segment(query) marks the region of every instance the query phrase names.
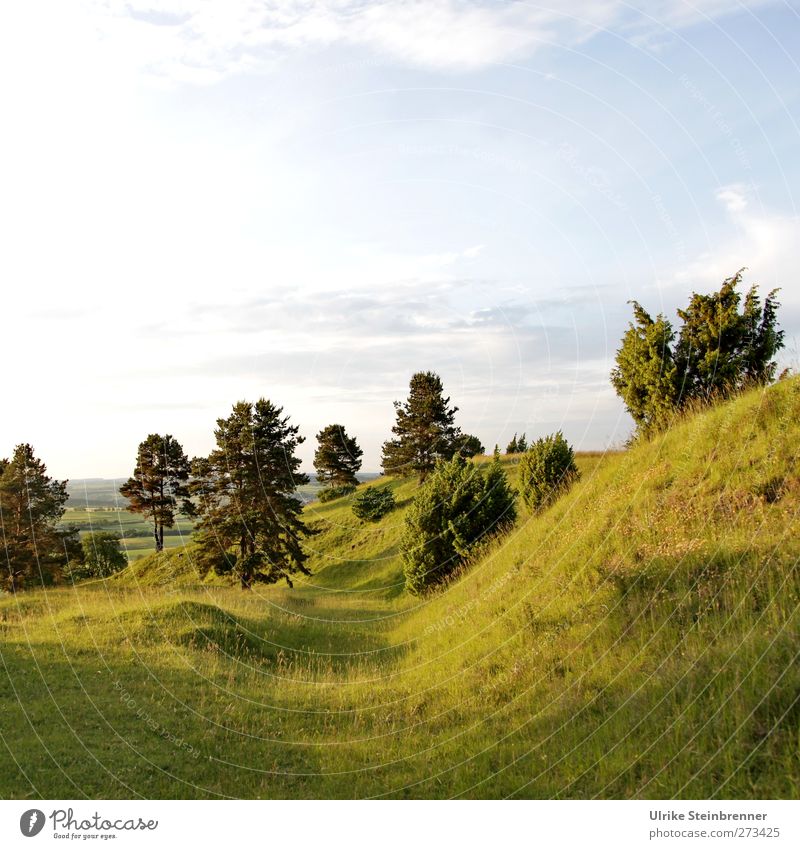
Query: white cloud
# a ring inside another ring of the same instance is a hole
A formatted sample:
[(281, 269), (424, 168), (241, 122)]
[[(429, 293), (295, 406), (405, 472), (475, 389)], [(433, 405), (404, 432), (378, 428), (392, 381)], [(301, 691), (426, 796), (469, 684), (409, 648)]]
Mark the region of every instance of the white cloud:
[(747, 207), (748, 201), (745, 187), (740, 184), (734, 184), (720, 189), (716, 194), (716, 198), (726, 207), (727, 211), (734, 214), (741, 212)]
[(738, 185), (727, 187), (716, 194), (717, 199), (723, 204), (728, 212), (733, 231), (728, 238), (714, 245), (713, 251), (700, 255), (677, 273), (675, 278), (684, 294), (688, 283), (696, 288), (717, 286), (740, 268), (747, 267), (746, 282), (759, 284), (763, 292), (780, 287), (781, 321), (787, 335), (787, 349), (783, 359), (797, 355), (796, 347), (800, 330), (800, 288), (796, 283), (797, 269), (800, 264), (800, 217), (781, 213), (759, 207), (752, 201), (748, 202), (744, 189)]
[[(87, 33), (96, 33), (107, 51), (107, 57), (172, 82), (208, 83), (244, 71), (262, 71), (288, 51), (324, 49), (336, 45), (365, 48), (392, 62), (435, 69), (462, 71), (478, 70), (493, 64), (520, 60), (548, 44), (574, 46), (607, 29), (644, 43), (667, 36), (670, 31), (743, 10), (737, 0), (664, 0), (643, 4), (642, 11), (621, 0), (573, 0), (550, 9), (524, 2), (483, 3), (472, 0), (386, 0), (377, 3), (358, 0), (282, 0), (278, 3), (249, 0), (84, 0), (83, 17), (71, 8), (70, 28), (84, 25)], [(36, 7), (36, 21), (46, 14)], [(748, 8), (762, 4), (756, 0)]]

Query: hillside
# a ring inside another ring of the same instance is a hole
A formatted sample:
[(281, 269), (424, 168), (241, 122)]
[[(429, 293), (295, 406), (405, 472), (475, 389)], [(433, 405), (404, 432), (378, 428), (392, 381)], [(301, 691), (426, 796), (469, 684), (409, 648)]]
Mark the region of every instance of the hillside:
[(389, 480), (400, 506), (376, 525), (360, 523), (351, 513), (348, 499), (305, 507), (319, 534), (311, 540), (313, 576), (290, 589), (276, 585), (245, 594), (216, 580), (198, 583), (190, 546), (143, 559), (112, 580), (0, 599), (0, 734), (0, 797), (376, 797), (489, 797), (796, 798), (800, 792), (800, 696), (799, 637), (800, 379), (791, 379), (688, 418), (664, 436), (620, 454), (578, 457), (583, 479), (543, 516), (522, 515), (513, 533), (490, 545), (446, 588), (420, 600), (404, 594), (398, 548), (402, 518), (417, 485), (411, 480)]

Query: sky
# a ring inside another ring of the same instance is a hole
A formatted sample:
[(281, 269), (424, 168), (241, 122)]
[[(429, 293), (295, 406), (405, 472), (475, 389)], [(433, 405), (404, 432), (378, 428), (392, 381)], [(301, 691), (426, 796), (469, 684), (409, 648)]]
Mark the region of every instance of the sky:
[(797, 367), (800, 318), (798, 190), (800, 186), (800, 11), (794, 2), (572, 0), (564, 3), (328, 0), (40, 0), (4, 5), (0, 14), (0, 263), (4, 408), (0, 421), (0, 456), (29, 441), (56, 477), (121, 477), (131, 474), (137, 444), (150, 432), (174, 434), (192, 457), (211, 450), (215, 422), (238, 400), (269, 397), (301, 427), (303, 468), (311, 470), (316, 432), (331, 422), (343, 423), (364, 448), (364, 471), (374, 471), (412, 372), (432, 369), (441, 375), (463, 429), (479, 436), (488, 450), (524, 430), (530, 439), (560, 429), (580, 449), (620, 446), (633, 426), (607, 379), (634, 300), (672, 317), (693, 291), (709, 291), (742, 267), (763, 292), (779, 285), (786, 344), (780, 364)]

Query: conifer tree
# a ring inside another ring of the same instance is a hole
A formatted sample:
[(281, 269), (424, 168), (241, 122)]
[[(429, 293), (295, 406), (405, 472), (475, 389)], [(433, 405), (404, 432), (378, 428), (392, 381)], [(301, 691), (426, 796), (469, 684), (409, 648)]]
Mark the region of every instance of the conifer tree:
[(674, 349), (675, 333), (669, 321), (660, 314), (654, 321), (639, 303), (633, 301), (634, 319), (623, 337), (610, 378), (642, 435), (663, 428), (675, 412), (693, 399), (704, 401), (723, 398), (752, 384), (767, 383), (774, 378), (777, 366), (774, 357), (783, 346), (784, 333), (777, 326), (777, 290), (770, 291), (762, 305), (755, 285), (748, 290), (740, 313), (741, 297), (737, 288), (742, 283), (743, 269), (724, 281), (719, 291), (707, 295), (693, 294), (686, 309), (677, 311), (682, 323)]
[(409, 396), (405, 402), (395, 402), (396, 422), (392, 429), (395, 438), (384, 443), (382, 461), (385, 474), (398, 475), (418, 474), (420, 481), (424, 480), (439, 460), (451, 458), (457, 452), (461, 431), (453, 424), (458, 407), (450, 407), (450, 397), (444, 398), (441, 378), (433, 372), (418, 372), (411, 378)]
[(515, 492), (509, 483), (506, 473), (501, 464), (499, 448), (496, 446), (485, 477), (483, 499), (481, 503), (485, 533), (493, 533), (509, 527), (515, 522), (517, 515)]
[(313, 533), (301, 520), (302, 502), (296, 495), (297, 487), (309, 482), (308, 476), (299, 472), (300, 460), (294, 452), (304, 439), (283, 413), (283, 409), (262, 398), (254, 404), (238, 401), (228, 417), (217, 421), (215, 450), (207, 457), (194, 460), (192, 490), (197, 498), (200, 518), (196, 535), (201, 573), (213, 568), (217, 574), (233, 574), (243, 589), (250, 589), (255, 582), (270, 583), (283, 579), (292, 587), (291, 574), (311, 574), (305, 565), (308, 556), (301, 546), (302, 538)]
[(76, 527), (60, 527), (67, 499), (67, 480), (59, 481), (48, 476), (45, 464), (35, 456), (33, 449), (29, 444), (20, 444), (15, 448), (12, 458), (0, 460), (0, 526), (3, 538), (3, 550), (0, 559), (0, 569), (5, 587), (12, 593), (31, 582), (49, 582), (55, 579), (70, 560), (81, 560), (81, 551)]
[(483, 475), (481, 467), (467, 461), (457, 453), (451, 460), (439, 462), (434, 471), (419, 489), (405, 517), (401, 543), (406, 589), (413, 594), (419, 594), (447, 577), (471, 554), (478, 543), (508, 528), (515, 520), (514, 494), (510, 487), (496, 451), (487, 475)]
[(640, 433), (644, 434), (663, 427), (674, 413), (679, 397), (679, 377), (671, 346), (675, 336), (670, 322), (660, 314), (654, 321), (638, 302), (633, 301), (634, 321), (624, 335), (621, 346), (616, 355), (616, 365), (611, 375), (611, 381), (617, 393), (623, 400)]
[(354, 437), (348, 435), (342, 424), (331, 424), (324, 428), (316, 435), (318, 446), (314, 456), (314, 467), (319, 481), (327, 488), (345, 491), (358, 485), (357, 473), (361, 468), (363, 452)]
[(518, 450), (517, 434), (515, 433), (512, 439), (508, 444), (506, 448), (506, 454), (510, 455), (518, 453), (519, 448)]
[(517, 453), (524, 453), (528, 448), (528, 444), (525, 432), (517, 439)]
[(120, 489), (120, 493), (129, 500), (128, 511), (144, 515), (152, 524), (155, 550), (160, 552), (163, 548), (165, 527), (170, 528), (174, 526), (176, 513), (181, 512), (189, 516), (193, 516), (194, 508), (189, 496), (189, 485), (190, 463), (180, 443), (170, 435), (150, 434), (138, 447), (134, 474)]
[(734, 276), (725, 280), (719, 291), (709, 295), (693, 294), (686, 309), (677, 311), (683, 322), (675, 353), (682, 397), (706, 399), (725, 396), (753, 382), (769, 382), (774, 376), (776, 365), (772, 358), (783, 345), (783, 331), (777, 330), (777, 290), (770, 291), (762, 308), (755, 285), (745, 295), (743, 313), (739, 312), (741, 297), (737, 289), (743, 278), (743, 268)]
[(478, 437), (470, 434), (462, 434), (458, 440), (458, 453), (463, 457), (467, 459), (483, 454), (485, 449), (483, 445)]

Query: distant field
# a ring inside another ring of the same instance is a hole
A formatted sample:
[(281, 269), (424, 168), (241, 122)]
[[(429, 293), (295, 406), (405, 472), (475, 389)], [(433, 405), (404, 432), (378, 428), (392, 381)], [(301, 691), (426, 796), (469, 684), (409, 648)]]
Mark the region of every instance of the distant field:
[[(109, 507), (95, 508), (81, 508), (67, 507), (63, 520), (64, 524), (78, 525), (81, 535), (92, 532), (103, 531), (118, 533), (122, 538), (122, 545), (131, 561), (154, 551), (154, 545), (151, 525), (139, 515), (131, 513), (125, 509)], [(190, 540), (193, 529), (193, 522), (181, 517), (173, 528), (165, 530), (164, 543), (166, 549), (184, 544)]]
[[(68, 484), (69, 499), (63, 523), (77, 525), (82, 535), (90, 532), (103, 531), (118, 533), (122, 538), (122, 545), (130, 561), (134, 561), (154, 551), (152, 527), (148, 521), (126, 509), (127, 501), (118, 492), (123, 479), (72, 479)], [(193, 530), (193, 523), (182, 516), (171, 529), (165, 529), (164, 548), (169, 549), (184, 545), (190, 541)], [(304, 503), (313, 502), (320, 487), (314, 477), (309, 484), (299, 487), (297, 491)], [(375, 479), (378, 474), (365, 473), (358, 476), (365, 481)]]

